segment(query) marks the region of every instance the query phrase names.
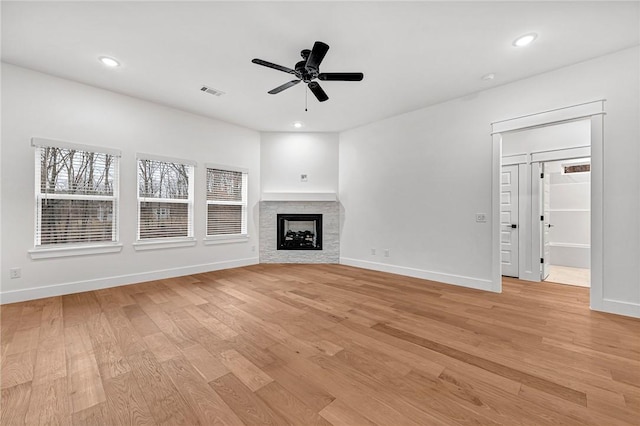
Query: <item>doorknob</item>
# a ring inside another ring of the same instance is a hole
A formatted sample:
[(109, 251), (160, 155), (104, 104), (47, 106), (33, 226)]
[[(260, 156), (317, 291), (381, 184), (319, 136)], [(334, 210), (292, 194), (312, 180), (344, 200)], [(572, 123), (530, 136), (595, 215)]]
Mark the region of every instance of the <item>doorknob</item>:
[(547, 227), (550, 228), (554, 226), (555, 225), (549, 224), (548, 223)]
[(514, 229), (517, 228), (517, 224), (512, 224), (510, 225), (512, 229), (513, 227)]

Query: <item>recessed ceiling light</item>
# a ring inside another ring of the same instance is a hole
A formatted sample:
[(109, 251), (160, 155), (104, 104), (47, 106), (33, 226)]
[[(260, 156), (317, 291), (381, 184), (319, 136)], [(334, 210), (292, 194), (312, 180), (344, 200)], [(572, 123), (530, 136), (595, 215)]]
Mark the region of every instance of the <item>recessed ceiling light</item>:
[(100, 56), (102, 57), (99, 57), (100, 62), (106, 66), (111, 67), (117, 67), (121, 64), (118, 61), (113, 58), (104, 56)]
[(305, 125), (301, 122), (297, 121), (292, 124), (294, 128), (297, 128), (298, 129), (303, 127)]
[(490, 73), (488, 74), (484, 74), (486, 75), (482, 76), (482, 80), (484, 80), (489, 81), (494, 79), (495, 78), (495, 74), (494, 73)]
[(537, 38), (537, 34), (535, 33), (530, 33), (519, 37), (513, 42), (513, 46), (518, 47), (524, 47), (530, 44)]

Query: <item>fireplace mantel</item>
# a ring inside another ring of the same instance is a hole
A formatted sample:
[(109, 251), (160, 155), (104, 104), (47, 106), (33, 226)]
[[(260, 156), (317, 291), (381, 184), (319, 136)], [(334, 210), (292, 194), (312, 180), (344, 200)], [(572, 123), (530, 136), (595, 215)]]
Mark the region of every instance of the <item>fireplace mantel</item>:
[(337, 194), (334, 192), (262, 192), (261, 201), (309, 201), (332, 202), (338, 201)]

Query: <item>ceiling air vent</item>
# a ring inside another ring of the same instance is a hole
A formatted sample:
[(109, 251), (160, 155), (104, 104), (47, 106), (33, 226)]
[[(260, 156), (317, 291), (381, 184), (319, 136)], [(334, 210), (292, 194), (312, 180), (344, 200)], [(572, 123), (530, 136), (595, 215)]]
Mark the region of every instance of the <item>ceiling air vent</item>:
[(202, 86), (200, 90), (203, 92), (219, 97), (225, 94), (225, 92), (206, 86)]

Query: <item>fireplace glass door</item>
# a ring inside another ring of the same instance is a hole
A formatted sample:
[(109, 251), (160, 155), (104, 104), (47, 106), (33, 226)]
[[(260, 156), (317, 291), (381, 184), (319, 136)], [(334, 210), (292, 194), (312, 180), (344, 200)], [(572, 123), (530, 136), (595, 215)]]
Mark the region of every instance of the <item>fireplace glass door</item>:
[(322, 250), (322, 214), (277, 214), (277, 236), (278, 250)]

